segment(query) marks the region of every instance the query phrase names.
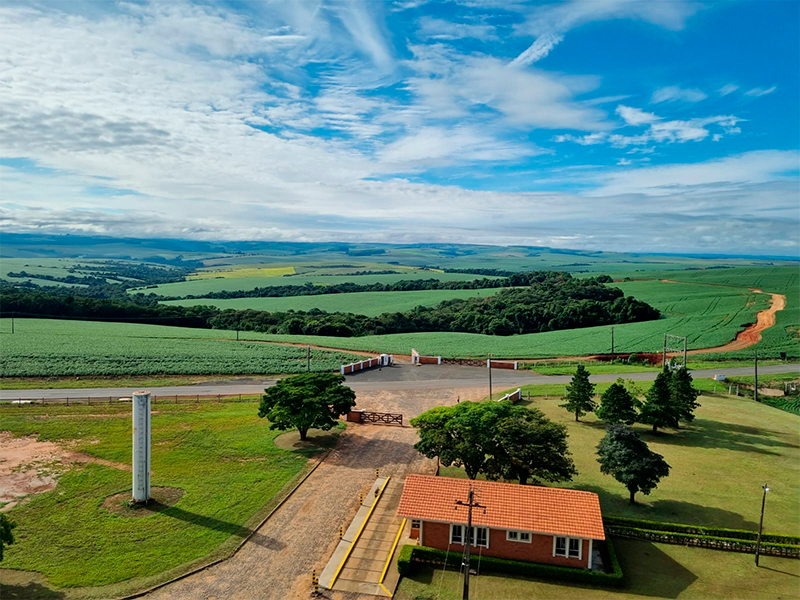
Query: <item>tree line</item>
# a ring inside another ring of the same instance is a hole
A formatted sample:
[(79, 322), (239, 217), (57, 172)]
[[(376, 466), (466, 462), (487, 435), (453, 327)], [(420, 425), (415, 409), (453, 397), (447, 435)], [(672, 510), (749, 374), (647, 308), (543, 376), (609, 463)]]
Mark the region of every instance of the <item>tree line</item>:
[(348, 313), (328, 313), (320, 310), (275, 312), (224, 309), (208, 306), (187, 307), (154, 303), (148, 298), (92, 298), (70, 294), (70, 289), (33, 291), (0, 285), (0, 305), (3, 317), (12, 314), (126, 321), (232, 330), (249, 330), (275, 334), (336, 336), (345, 337), (399, 333), (448, 331), (500, 335), (529, 333), (658, 319), (660, 313), (648, 304), (624, 295), (620, 289), (605, 286), (600, 279), (574, 279), (568, 273), (552, 272), (519, 274), (529, 285), (501, 291), (491, 297), (447, 300), (434, 307), (418, 307), (404, 312), (386, 313), (373, 317)]

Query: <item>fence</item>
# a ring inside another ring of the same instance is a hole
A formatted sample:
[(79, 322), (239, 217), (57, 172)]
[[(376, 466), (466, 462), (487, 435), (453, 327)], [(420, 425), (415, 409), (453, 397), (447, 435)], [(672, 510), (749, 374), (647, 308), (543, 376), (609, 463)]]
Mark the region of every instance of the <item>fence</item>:
[[(35, 399), (25, 398), (1, 400), (0, 405), (23, 406), (64, 405), (97, 405), (130, 404), (132, 398), (111, 396), (105, 397), (84, 397), (37, 398)], [(151, 404), (194, 404), (216, 402), (252, 402), (254, 397), (260, 396), (255, 394), (216, 394), (172, 395), (151, 395)]]
[(502, 397), (497, 399), (497, 401), (510, 401), (513, 403), (519, 402), (522, 398), (521, 388), (518, 389), (505, 395)]
[(393, 355), (381, 354), (380, 356), (340, 366), (340, 371), (341, 375), (351, 374), (363, 370), (379, 366), (391, 366), (393, 363)]
[(429, 364), (433, 364), (442, 365), (442, 356), (427, 356), (421, 355), (413, 348), (411, 352), (412, 365)]
[(518, 370), (518, 361), (499, 361), (487, 359), (486, 364), (487, 368), (500, 369), (507, 369)]

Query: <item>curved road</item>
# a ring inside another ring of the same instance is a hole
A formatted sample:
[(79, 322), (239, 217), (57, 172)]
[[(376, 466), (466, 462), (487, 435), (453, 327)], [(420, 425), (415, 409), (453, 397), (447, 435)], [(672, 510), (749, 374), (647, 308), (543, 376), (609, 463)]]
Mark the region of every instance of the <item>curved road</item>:
[[(357, 392), (414, 390), (419, 389), (441, 389), (475, 387), (488, 387), (488, 371), (482, 368), (456, 365), (428, 365), (415, 367), (408, 364), (399, 364), (389, 368), (375, 369), (347, 376), (347, 384)], [(265, 387), (275, 385), (276, 379), (238, 379), (234, 381), (209, 382), (200, 384), (149, 388), (153, 394), (166, 396), (173, 395), (250, 395), (262, 393)], [(33, 399), (127, 397), (138, 389), (130, 386), (110, 388), (54, 389), (0, 390), (0, 400)], [(529, 384), (562, 384), (571, 382), (571, 376), (546, 376), (523, 370), (517, 371), (492, 369), (493, 391)], [(590, 376), (593, 382), (613, 382), (619, 377), (640, 381), (650, 381), (655, 379), (657, 371), (635, 373), (599, 374)], [(753, 375), (753, 367), (742, 367), (691, 371), (695, 378), (710, 378), (719, 374), (727, 376), (744, 376)], [(793, 363), (759, 367), (759, 374), (796, 373), (800, 376), (800, 364)]]

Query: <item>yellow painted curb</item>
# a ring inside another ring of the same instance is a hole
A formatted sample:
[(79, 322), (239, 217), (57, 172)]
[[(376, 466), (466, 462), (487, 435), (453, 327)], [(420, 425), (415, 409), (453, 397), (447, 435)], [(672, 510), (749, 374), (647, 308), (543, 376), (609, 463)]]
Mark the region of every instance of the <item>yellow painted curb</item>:
[(379, 583), (384, 590), (388, 592), (385, 587), (383, 587), (382, 583), (384, 580), (387, 573), (394, 553), (405, 526), (406, 522), (406, 518), (404, 518), (398, 531), (383, 570), (380, 578)]
[(342, 569), (359, 538), (381, 496), (391, 477), (387, 477), (383, 485), (380, 489), (379, 494), (375, 499), (367, 515), (354, 538), (343, 559), (336, 571), (331, 581), (330, 588), (328, 589), (332, 589)]

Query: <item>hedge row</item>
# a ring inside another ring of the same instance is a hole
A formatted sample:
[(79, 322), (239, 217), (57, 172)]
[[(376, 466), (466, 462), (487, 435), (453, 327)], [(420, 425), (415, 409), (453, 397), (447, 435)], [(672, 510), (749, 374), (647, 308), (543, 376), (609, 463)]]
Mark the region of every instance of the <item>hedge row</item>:
[[(739, 539), (661, 531), (607, 525), (607, 531), (615, 535), (625, 537), (637, 539), (643, 539), (656, 542), (694, 546), (727, 551), (754, 553), (757, 545), (757, 541)], [(800, 546), (767, 542), (762, 540), (760, 552), (765, 555), (781, 556), (792, 558), (800, 558)]]
[[(679, 524), (621, 517), (604, 516), (603, 521), (606, 526), (669, 532), (673, 533), (732, 539), (757, 541), (757, 531), (717, 528)], [(782, 545), (800, 545), (800, 537), (768, 533), (762, 533), (762, 543), (767, 542)]]
[[(606, 540), (611, 569), (611, 573), (603, 573), (582, 569), (525, 562), (493, 557), (480, 557), (480, 570), (528, 576), (535, 578), (557, 580), (601, 586), (621, 586), (623, 582), (623, 574), (611, 542)], [(425, 563), (460, 568), (462, 560), (461, 553), (448, 553), (442, 550), (421, 546), (406, 545), (402, 548), (398, 558), (398, 570), (402, 576), (408, 573), (412, 563)]]

